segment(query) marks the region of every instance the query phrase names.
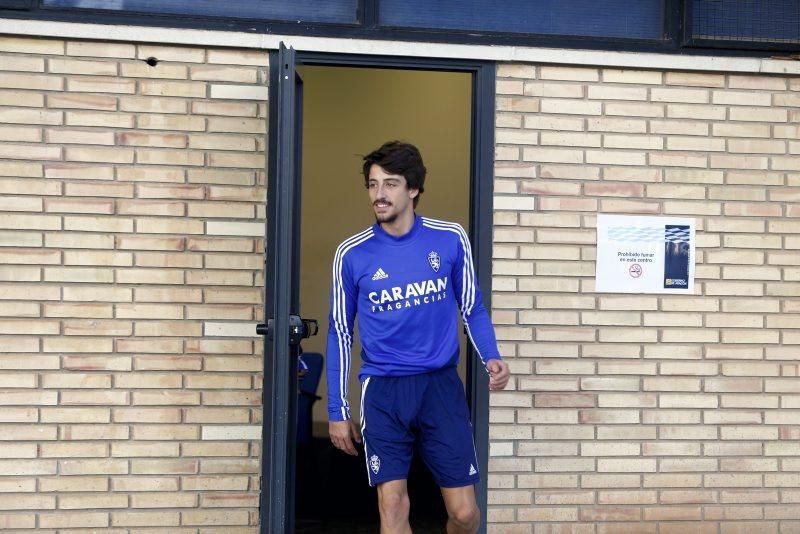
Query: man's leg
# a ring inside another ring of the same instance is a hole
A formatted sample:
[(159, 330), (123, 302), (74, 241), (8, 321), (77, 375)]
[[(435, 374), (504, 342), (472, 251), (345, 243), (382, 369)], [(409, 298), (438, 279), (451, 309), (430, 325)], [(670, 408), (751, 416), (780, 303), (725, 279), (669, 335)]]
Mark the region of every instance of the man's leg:
[(477, 504), (473, 485), (453, 488), (441, 488), (448, 515), (447, 530), (447, 534), (473, 534), (477, 532), (480, 522), (480, 513)]
[(392, 480), (377, 485), (379, 507), (381, 522), (380, 534), (411, 534), (411, 530), (409, 522), (410, 503), (407, 488), (407, 480)]

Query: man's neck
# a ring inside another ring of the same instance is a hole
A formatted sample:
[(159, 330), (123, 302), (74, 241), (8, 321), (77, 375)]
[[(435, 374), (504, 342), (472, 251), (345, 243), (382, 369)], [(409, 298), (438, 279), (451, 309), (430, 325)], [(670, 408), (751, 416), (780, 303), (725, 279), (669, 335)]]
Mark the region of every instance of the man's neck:
[(381, 223), (381, 227), (386, 233), (395, 237), (401, 237), (411, 231), (415, 221), (414, 211), (409, 211), (398, 216), (395, 220), (390, 223)]

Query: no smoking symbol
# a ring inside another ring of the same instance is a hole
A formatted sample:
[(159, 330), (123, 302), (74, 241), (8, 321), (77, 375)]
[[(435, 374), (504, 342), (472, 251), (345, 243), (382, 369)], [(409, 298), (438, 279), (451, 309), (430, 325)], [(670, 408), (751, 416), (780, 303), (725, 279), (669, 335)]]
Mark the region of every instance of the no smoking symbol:
[(636, 278), (640, 277), (642, 274), (642, 269), (641, 265), (637, 264), (632, 264), (629, 268), (629, 273), (631, 277)]

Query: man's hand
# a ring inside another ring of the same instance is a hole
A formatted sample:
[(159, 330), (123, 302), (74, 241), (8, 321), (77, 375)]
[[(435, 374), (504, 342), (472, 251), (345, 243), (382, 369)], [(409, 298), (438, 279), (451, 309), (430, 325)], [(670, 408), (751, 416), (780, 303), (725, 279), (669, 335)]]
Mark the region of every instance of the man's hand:
[(486, 368), (490, 375), (489, 388), (491, 390), (501, 390), (505, 388), (508, 382), (510, 375), (508, 364), (504, 361), (499, 359), (491, 359), (487, 362)]
[(350, 455), (357, 455), (353, 440), (358, 443), (362, 442), (361, 434), (356, 424), (351, 420), (342, 421), (329, 421), (329, 432), (332, 443), (337, 448)]

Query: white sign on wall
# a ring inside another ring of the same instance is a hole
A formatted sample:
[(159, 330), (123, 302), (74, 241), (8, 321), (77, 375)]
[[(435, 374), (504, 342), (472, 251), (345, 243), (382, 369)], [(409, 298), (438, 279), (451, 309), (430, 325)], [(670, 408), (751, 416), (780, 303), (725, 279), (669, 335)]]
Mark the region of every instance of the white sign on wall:
[(659, 293), (692, 294), (694, 285), (695, 255), (695, 220), (691, 218), (610, 215), (598, 214), (597, 229), (596, 291), (622, 293)]

